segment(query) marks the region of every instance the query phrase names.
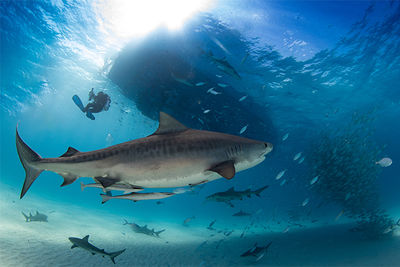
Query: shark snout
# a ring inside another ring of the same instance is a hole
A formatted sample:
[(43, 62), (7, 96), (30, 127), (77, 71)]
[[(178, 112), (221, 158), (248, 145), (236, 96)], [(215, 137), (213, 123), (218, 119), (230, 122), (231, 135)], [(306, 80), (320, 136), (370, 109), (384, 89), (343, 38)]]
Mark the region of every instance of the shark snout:
[(266, 142), (264, 143), (265, 149), (264, 155), (267, 154), (273, 150), (273, 145), (270, 143)]

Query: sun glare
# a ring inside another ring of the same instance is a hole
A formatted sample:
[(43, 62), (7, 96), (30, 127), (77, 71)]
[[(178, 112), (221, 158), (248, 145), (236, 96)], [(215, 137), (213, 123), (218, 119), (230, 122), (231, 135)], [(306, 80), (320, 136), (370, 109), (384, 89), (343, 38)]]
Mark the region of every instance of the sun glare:
[(110, 0), (108, 1), (101, 1), (97, 3), (97, 8), (100, 14), (103, 26), (117, 35), (123, 37), (131, 37), (145, 34), (159, 26), (164, 25), (172, 30), (180, 28), (185, 20), (199, 11), (204, 11), (210, 7), (211, 0)]

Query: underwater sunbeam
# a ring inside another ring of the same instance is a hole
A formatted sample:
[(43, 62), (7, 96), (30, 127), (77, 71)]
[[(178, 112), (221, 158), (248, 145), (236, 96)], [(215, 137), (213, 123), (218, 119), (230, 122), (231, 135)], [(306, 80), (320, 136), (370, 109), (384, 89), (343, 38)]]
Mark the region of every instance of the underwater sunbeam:
[[(149, 32), (159, 26), (164, 25), (169, 29), (174, 30), (180, 28), (185, 20), (197, 12), (204, 11), (209, 8), (212, 1), (210, 0), (194, 0), (190, 1), (180, 0), (169, 0), (171, 1), (156, 0), (138, 1), (110, 0), (105, 2), (101, 1), (95, 4), (100, 14), (99, 21), (101, 26), (107, 25), (112, 32), (121, 37), (130, 37), (143, 35)], [(102, 22), (104, 19), (104, 25)]]

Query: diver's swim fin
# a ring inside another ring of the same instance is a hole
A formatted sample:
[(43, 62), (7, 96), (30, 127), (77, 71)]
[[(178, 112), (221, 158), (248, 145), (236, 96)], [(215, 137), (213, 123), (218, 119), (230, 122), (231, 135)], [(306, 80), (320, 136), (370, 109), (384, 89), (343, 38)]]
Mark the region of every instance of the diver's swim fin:
[(84, 112), (84, 107), (81, 100), (78, 95), (74, 95), (72, 98), (72, 99), (77, 106), (79, 107), (82, 112)]
[(93, 114), (89, 111), (87, 111), (86, 114), (86, 116), (92, 120), (95, 120), (95, 118)]

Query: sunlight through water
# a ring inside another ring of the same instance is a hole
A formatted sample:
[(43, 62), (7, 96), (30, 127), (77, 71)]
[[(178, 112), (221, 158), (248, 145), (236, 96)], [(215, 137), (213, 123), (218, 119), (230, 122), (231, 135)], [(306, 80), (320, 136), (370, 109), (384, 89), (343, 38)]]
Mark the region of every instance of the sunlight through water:
[(105, 1), (94, 2), (94, 6), (98, 11), (100, 17), (98, 18), (100, 26), (103, 30), (111, 31), (119, 37), (126, 38), (130, 38), (136, 36), (142, 36), (159, 26), (166, 26), (169, 30), (174, 30), (178, 29), (182, 26), (184, 21), (197, 12), (206, 11), (211, 5), (212, 0), (195, 0), (191, 1), (179, 0), (174, 0), (166, 1), (158, 0), (138, 1), (111, 0)]

